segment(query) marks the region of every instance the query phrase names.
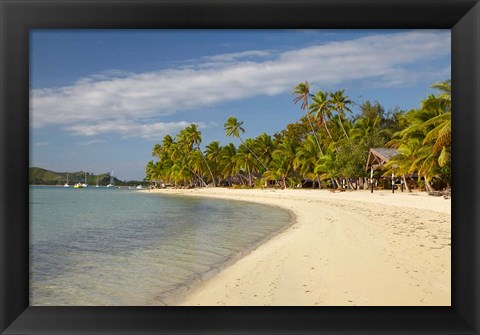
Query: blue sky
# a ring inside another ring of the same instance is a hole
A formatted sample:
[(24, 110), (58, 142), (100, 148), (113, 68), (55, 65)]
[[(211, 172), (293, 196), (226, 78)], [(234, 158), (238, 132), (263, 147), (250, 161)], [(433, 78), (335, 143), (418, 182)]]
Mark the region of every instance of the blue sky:
[(255, 137), (264, 131), (272, 135), (303, 115), (298, 106), (293, 103), (292, 89), (298, 83), (306, 80), (312, 84), (312, 91), (345, 89), (345, 93), (358, 105), (366, 100), (379, 101), (387, 111), (397, 107), (404, 109), (416, 108), (427, 95), (435, 92), (429, 87), (436, 82), (450, 79), (451, 63), (451, 45), (450, 30), (33, 30), (30, 35), (30, 165), (58, 171), (85, 171), (97, 174), (113, 170), (120, 180), (143, 179), (145, 165), (151, 158), (151, 148), (167, 134), (173, 135), (189, 124), (196, 123), (202, 132), (203, 146), (217, 139), (223, 144), (236, 141), (225, 136), (223, 124), (232, 115), (244, 121), (245, 137)]

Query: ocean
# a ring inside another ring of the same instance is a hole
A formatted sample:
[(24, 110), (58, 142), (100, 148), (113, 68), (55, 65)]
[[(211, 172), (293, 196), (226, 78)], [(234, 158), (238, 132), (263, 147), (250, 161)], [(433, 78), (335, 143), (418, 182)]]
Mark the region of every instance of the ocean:
[(245, 202), (195, 197), (144, 193), (133, 190), (89, 187), (82, 189), (42, 186), (30, 186), (30, 306), (141, 306), (170, 305), (180, 300), (191, 288), (210, 277), (272, 236), (289, 226), (293, 219), (288, 211), (275, 207)]

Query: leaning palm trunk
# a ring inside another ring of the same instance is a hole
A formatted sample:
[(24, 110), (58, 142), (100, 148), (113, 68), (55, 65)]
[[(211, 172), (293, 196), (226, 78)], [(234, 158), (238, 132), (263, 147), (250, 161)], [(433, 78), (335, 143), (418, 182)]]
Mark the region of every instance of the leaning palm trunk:
[(332, 183), (334, 188), (338, 188), (339, 187), (335, 179), (336, 178), (331, 178)]
[(339, 116), (339, 122), (344, 133), (347, 139), (349, 140), (349, 137), (343, 125), (343, 122), (341, 118)]
[(330, 132), (326, 123), (327, 122), (323, 122), (324, 125), (327, 132), (327, 133), (332, 141), (333, 141), (333, 138)]
[(249, 176), (249, 186), (252, 187), (252, 177), (250, 169), (248, 165), (247, 164), (247, 168)]
[(334, 178), (335, 183), (336, 181), (337, 187), (338, 188), (342, 188), (342, 185), (339, 179), (338, 178), (337, 176), (336, 178)]
[(434, 190), (430, 184), (430, 179), (426, 177), (425, 178), (425, 186), (428, 192), (430, 192), (434, 191)]
[(212, 178), (212, 179), (214, 186), (215, 188), (216, 186), (216, 184), (215, 179), (209, 165), (204, 156), (201, 150), (200, 149), (200, 148), (197, 144), (197, 149), (200, 153), (202, 158), (207, 166), (207, 167)]
[(402, 175), (403, 182), (405, 186), (405, 188), (408, 192), (412, 192), (410, 189), (406, 180), (405, 174)]
[(240, 173), (240, 174), (237, 175), (240, 177), (240, 180), (243, 186), (245, 186), (245, 180), (248, 180), (244, 175)]
[[(267, 166), (257, 157), (257, 156), (244, 142), (240, 136), (239, 137), (239, 138), (242, 143), (256, 159), (265, 169), (267, 172), (268, 170)], [(278, 181), (275, 180), (275, 184), (278, 185)]]
[(308, 113), (306, 113), (307, 119), (311, 128), (313, 134), (317, 145), (319, 149), (321, 155), (323, 156), (323, 152), (319, 143), (319, 141), (315, 131), (313, 127), (313, 125), (310, 119), (310, 117)]
[[(330, 132), (326, 123), (327, 122), (323, 122), (323, 123), (328, 134), (330, 139), (333, 141), (331, 142), (335, 142), (333, 140), (333, 138)], [(338, 154), (338, 149), (335, 145), (335, 150)]]
[(244, 142), (240, 136), (239, 137), (239, 138), (242, 143), (256, 159), (257, 161), (261, 163), (261, 165), (266, 169), (264, 170), (268, 170), (268, 168), (266, 166), (257, 156)]
[(187, 169), (188, 170), (192, 173), (198, 178), (200, 179), (204, 186), (205, 187), (207, 187), (207, 185), (201, 176), (200, 176), (187, 166), (185, 166)]

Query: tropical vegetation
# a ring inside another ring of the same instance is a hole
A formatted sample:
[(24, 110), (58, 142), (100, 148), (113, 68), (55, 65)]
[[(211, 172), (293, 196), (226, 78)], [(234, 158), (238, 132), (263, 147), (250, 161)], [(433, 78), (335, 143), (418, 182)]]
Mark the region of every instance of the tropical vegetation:
[(202, 151), (202, 136), (198, 126), (193, 124), (180, 131), (176, 136), (166, 135), (160, 143), (153, 145), (152, 156), (156, 158), (146, 165), (146, 178), (157, 185), (171, 185), (177, 187), (204, 187), (208, 186), (249, 187), (283, 187), (348, 188), (353, 189), (366, 188), (369, 181), (370, 172), (366, 170), (366, 163), (370, 148), (395, 148), (398, 154), (390, 159), (381, 171), (376, 171), (374, 176), (377, 181), (394, 175), (411, 187), (419, 187), (430, 191), (449, 187), (451, 183), (451, 84), (449, 80), (432, 85), (437, 92), (426, 97), (417, 109), (406, 111), (397, 108), (387, 112), (379, 102), (365, 101), (357, 105), (343, 90), (311, 92), (311, 86), (306, 80), (292, 88), (292, 107), (301, 112), (298, 119), (272, 135), (263, 133), (254, 138), (245, 138), (246, 124), (232, 115), (224, 124), (226, 138), (235, 137), (241, 142), (238, 146), (232, 143), (221, 145), (220, 141), (209, 142)]

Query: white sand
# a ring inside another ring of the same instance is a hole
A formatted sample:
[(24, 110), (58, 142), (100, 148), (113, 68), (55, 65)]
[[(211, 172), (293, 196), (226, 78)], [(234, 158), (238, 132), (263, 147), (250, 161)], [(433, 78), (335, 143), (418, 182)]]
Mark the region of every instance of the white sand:
[(325, 306), (344, 305), (406, 306), (451, 306), (451, 201), (440, 197), (434, 197), (421, 193), (378, 191), (331, 192), (326, 190), (239, 190), (219, 188), (186, 190), (156, 190), (151, 192), (241, 200), (278, 206), (292, 211), (296, 216), (296, 224), (268, 241), (249, 254), (190, 292), (181, 305), (237, 306), (268, 305)]

